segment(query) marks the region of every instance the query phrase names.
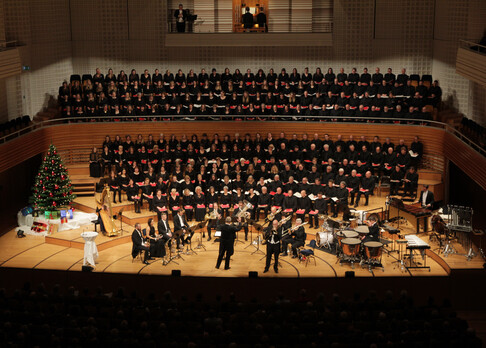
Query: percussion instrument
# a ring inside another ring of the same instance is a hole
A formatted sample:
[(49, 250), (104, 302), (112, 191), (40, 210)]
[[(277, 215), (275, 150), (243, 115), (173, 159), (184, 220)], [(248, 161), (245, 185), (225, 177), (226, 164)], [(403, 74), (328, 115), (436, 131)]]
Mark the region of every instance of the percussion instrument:
[(354, 229), (358, 226), (358, 223), (357, 218), (352, 218), (350, 219), (349, 220), (349, 228)]
[(344, 256), (350, 258), (359, 258), (359, 254), (361, 245), (361, 241), (357, 238), (345, 238), (341, 240), (341, 242)]
[(376, 241), (369, 241), (364, 243), (365, 252), (366, 256), (369, 261), (375, 261), (379, 262), (381, 258), (382, 252), (383, 243)]
[(369, 230), (368, 226), (364, 225), (363, 225), (355, 227), (355, 231), (359, 234), (360, 237), (365, 237), (369, 234)]
[(333, 243), (334, 237), (332, 233), (333, 232), (325, 231), (323, 232), (317, 232), (316, 235), (316, 245), (319, 247), (326, 247), (330, 248), (331, 244)]
[(390, 203), (388, 214), (388, 219), (398, 218), (398, 223), (400, 217), (405, 218), (410, 224), (414, 225), (416, 229), (416, 233), (420, 233), (420, 229), (422, 226), (423, 231), (427, 233), (427, 225), (428, 223), (427, 218), (431, 216), (431, 210), (422, 208), (421, 204), (415, 204), (405, 205), (401, 199), (391, 198)]
[(336, 234), (336, 238), (339, 245), (340, 246), (342, 247), (342, 240), (348, 238), (356, 238), (360, 235), (357, 232), (349, 230), (345, 230), (343, 231), (338, 231)]

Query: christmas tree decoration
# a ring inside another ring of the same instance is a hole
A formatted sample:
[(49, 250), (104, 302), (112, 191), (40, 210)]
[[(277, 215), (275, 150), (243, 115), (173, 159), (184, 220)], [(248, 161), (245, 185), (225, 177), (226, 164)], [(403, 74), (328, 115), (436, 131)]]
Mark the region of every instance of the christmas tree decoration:
[(51, 144), (42, 164), (41, 165), (33, 187), (34, 206), (35, 210), (46, 211), (55, 211), (60, 207), (70, 205), (76, 196), (72, 193), (71, 184), (67, 170), (64, 165), (61, 158), (57, 153), (55, 146)]

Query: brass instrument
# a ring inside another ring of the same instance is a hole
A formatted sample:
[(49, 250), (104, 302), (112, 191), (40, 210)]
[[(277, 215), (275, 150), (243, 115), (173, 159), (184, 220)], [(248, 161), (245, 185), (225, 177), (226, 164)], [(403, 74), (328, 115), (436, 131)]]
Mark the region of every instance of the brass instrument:
[(214, 210), (211, 211), (205, 215), (205, 220), (213, 220), (218, 219), (218, 212)]
[(115, 236), (118, 234), (115, 226), (115, 222), (113, 218), (112, 208), (111, 203), (112, 198), (111, 193), (109, 186), (105, 186), (101, 194), (100, 201), (95, 198), (101, 219), (103, 223), (107, 236)]
[(286, 236), (285, 235), (289, 234), (293, 231), (299, 228), (300, 227), (305, 225), (309, 223), (306, 222), (304, 223), (303, 223), (299, 225), (294, 226), (288, 229), (283, 232), (282, 233), (282, 237)]
[(244, 206), (241, 210), (240, 209), (236, 215), (235, 214), (236, 218), (249, 218), (250, 214), (247, 210), (252, 208), (252, 204), (249, 202), (245, 200), (243, 202)]
[(282, 210), (280, 207), (275, 213), (271, 213), (267, 216), (267, 220), (272, 221), (278, 213), (279, 214)]
[(292, 215), (290, 215), (280, 220), (278, 225), (279, 227), (286, 223), (287, 222), (292, 218)]

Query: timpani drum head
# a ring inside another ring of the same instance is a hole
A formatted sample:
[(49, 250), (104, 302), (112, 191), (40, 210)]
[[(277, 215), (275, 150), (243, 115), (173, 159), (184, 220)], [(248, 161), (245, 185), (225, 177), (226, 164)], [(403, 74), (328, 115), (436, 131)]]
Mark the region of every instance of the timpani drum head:
[(343, 244), (350, 245), (356, 245), (361, 244), (361, 240), (360, 240), (357, 238), (346, 238), (341, 241)]
[(346, 238), (341, 240), (344, 255), (349, 256), (357, 256), (359, 253), (361, 244), (361, 240), (357, 238)]
[(344, 237), (347, 238), (357, 238), (359, 234), (358, 233), (358, 232), (350, 230), (344, 230), (343, 233)]

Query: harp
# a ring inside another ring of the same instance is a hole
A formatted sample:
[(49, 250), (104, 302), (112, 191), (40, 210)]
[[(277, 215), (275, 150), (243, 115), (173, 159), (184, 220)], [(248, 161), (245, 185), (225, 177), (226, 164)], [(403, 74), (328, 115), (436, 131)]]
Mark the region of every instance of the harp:
[(115, 224), (112, 211), (111, 200), (112, 194), (108, 186), (105, 186), (98, 201), (95, 197), (100, 217), (104, 226), (105, 232), (107, 236), (115, 236), (118, 234), (116, 230)]

